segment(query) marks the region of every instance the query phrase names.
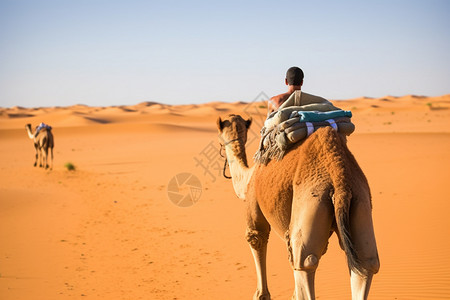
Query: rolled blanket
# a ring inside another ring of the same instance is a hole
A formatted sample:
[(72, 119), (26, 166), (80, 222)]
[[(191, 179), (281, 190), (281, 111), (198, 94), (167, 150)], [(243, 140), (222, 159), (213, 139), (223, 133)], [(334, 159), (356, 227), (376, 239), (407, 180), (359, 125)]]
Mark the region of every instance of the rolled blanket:
[(301, 106), (294, 106), (282, 108), (268, 116), (267, 120), (265, 122), (264, 126), (268, 128), (280, 123), (290, 118), (293, 112), (304, 111), (318, 111), (320, 112), (337, 111), (341, 110), (330, 103), (314, 103), (310, 104)]
[(279, 108), (279, 110), (281, 110), (287, 107), (296, 106), (304, 106), (312, 104), (328, 104), (333, 105), (329, 101), (321, 97), (306, 93), (300, 90), (295, 90), (290, 96)]
[(281, 160), (284, 156), (287, 150), (293, 145), (300, 141), (305, 139), (319, 128), (326, 126), (330, 126), (335, 130), (343, 134), (348, 135), (354, 132), (355, 126), (350, 119), (352, 115), (351, 111), (346, 111), (338, 109), (331, 105), (333, 109), (327, 104), (319, 104), (319, 107), (325, 111), (304, 111), (302, 106), (284, 108), (284, 109), (269, 117), (261, 131), (262, 136), (259, 149), (254, 156), (255, 161), (259, 163), (266, 164), (272, 159)]
[(300, 122), (322, 122), (326, 120), (331, 119), (342, 117), (346, 117), (351, 118), (353, 114), (349, 111), (339, 110), (335, 111), (324, 112), (314, 111), (295, 111), (291, 113), (291, 118), (294, 118), (298, 116), (300, 117)]
[[(326, 120), (322, 122), (297, 122), (293, 124), (285, 129), (283, 131), (287, 134), (300, 128), (304, 128), (307, 127), (307, 123), (311, 123), (313, 126), (318, 127), (330, 126), (339, 131), (339, 127), (344, 124), (348, 123), (353, 125), (348, 117), (340, 117), (342, 118), (330, 119)], [(350, 135), (353, 131), (344, 130), (343, 134)], [(289, 122), (285, 122), (279, 125), (280, 127), (284, 124)]]
[[(291, 143), (295, 143), (305, 138), (310, 135), (320, 127), (331, 126), (337, 131), (344, 134), (348, 136), (355, 131), (355, 125), (348, 120), (344, 118), (341, 119), (331, 120), (328, 122), (313, 122), (297, 123), (297, 127), (291, 130), (285, 130), (284, 133), (289, 141)], [(336, 127), (332, 126), (333, 120)], [(308, 128), (312, 128), (309, 130), (308, 132)], [(291, 127), (287, 129), (291, 129)]]

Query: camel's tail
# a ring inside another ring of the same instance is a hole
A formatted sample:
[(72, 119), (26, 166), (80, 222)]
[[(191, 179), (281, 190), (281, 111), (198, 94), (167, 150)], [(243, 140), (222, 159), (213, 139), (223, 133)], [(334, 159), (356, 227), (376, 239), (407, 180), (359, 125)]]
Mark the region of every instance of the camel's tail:
[[(335, 213), (335, 218), (340, 239), (341, 246), (345, 252), (347, 257), (349, 268), (354, 271), (360, 274), (367, 274), (366, 270), (363, 268), (356, 251), (353, 243), (350, 228), (350, 211), (351, 203), (353, 198), (351, 184), (349, 181), (351, 177), (348, 173), (349, 166), (346, 163), (345, 142), (340, 139), (330, 128), (325, 135), (329, 140), (324, 143), (328, 149), (327, 150), (330, 155), (330, 160), (327, 166), (334, 187), (333, 202)], [(335, 146), (340, 144), (340, 147)]]
[(352, 238), (350, 230), (350, 210), (351, 200), (352, 196), (350, 191), (345, 190), (335, 187), (335, 191), (333, 201), (334, 205), (337, 228), (339, 234), (341, 246), (346, 254), (348, 264), (349, 268), (359, 274), (365, 275), (368, 272), (363, 268), (353, 244)]

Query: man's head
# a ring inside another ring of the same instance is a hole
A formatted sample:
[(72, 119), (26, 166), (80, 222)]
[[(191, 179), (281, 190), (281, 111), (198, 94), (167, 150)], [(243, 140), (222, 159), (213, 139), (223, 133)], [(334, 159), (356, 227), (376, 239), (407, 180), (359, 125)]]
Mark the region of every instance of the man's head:
[(296, 67), (292, 67), (287, 70), (287, 71), (285, 80), (287, 85), (297, 86), (301, 86), (303, 83), (304, 74), (302, 70), (300, 68)]

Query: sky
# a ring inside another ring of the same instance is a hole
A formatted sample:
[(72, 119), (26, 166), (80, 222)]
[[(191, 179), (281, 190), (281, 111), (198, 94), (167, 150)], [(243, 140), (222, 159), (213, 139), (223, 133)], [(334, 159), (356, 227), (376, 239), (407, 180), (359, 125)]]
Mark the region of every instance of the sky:
[(410, 94), (430, 96), (450, 94), (450, 0), (309, 1), (202, 1), (72, 0), (0, 0), (0, 107), (65, 106), (79, 104), (94, 106), (129, 105), (150, 101), (171, 104), (197, 104), (215, 101), (231, 102), (240, 101), (251, 102), (262, 93), (271, 96), (287, 91), (284, 81), (286, 70), (292, 66), (299, 66), (306, 73), (302, 90), (332, 100), (362, 97), (402, 96)]

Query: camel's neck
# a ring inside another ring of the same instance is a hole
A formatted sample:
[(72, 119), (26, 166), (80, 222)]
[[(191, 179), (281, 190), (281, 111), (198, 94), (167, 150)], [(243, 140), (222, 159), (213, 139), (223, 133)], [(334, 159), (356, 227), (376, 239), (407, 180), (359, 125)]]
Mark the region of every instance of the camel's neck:
[(248, 167), (245, 149), (245, 147), (240, 141), (236, 141), (225, 146), (228, 163), (230, 170), (233, 185), (235, 192), (240, 199), (245, 199), (245, 198), (250, 180), (253, 173), (254, 167), (250, 168)]
[(28, 135), (30, 139), (34, 139), (35, 136), (34, 135), (31, 130), (30, 126), (26, 126), (26, 128)]

